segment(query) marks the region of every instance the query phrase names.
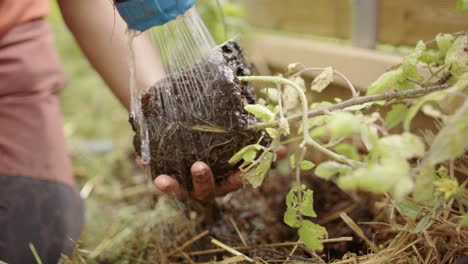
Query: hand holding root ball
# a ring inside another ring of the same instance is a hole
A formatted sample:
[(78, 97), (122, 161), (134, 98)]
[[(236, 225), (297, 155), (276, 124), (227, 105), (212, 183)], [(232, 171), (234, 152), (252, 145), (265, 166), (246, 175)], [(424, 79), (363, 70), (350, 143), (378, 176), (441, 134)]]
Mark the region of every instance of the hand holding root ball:
[[(191, 167), (193, 189), (190, 193), (172, 177), (163, 174), (158, 176), (154, 179), (153, 183), (159, 190), (176, 198), (182, 200), (190, 198), (203, 201), (209, 200), (219, 196), (223, 196), (229, 193), (237, 190), (243, 186), (242, 172), (238, 171), (225, 179), (219, 183), (215, 183), (215, 178), (210, 168), (206, 163), (197, 160)], [(287, 151), (286, 147), (282, 146), (277, 150), (278, 160), (282, 159), (286, 157)], [(137, 157), (136, 162), (140, 167), (143, 167), (140, 157)]]

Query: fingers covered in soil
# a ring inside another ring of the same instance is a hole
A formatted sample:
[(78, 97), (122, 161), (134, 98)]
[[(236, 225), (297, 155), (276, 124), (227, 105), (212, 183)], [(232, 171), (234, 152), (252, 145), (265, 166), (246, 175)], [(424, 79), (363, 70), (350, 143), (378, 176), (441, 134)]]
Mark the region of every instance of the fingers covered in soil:
[(193, 189), (192, 193), (192, 197), (197, 200), (206, 200), (214, 198), (215, 188), (215, 181), (211, 170), (208, 165), (203, 162), (199, 162), (194, 163), (191, 168), (192, 179)]
[[(163, 174), (156, 177), (153, 181), (153, 183), (157, 189), (167, 194), (180, 200), (193, 199), (201, 201), (205, 201), (213, 199), (217, 197), (223, 196), (229, 193), (237, 190), (243, 186), (242, 173), (238, 171), (219, 183), (215, 183), (215, 178), (209, 166), (203, 162), (195, 162), (191, 167), (193, 190), (192, 192), (188, 193), (182, 185), (174, 178)], [(136, 164), (140, 167), (145, 167), (139, 156), (136, 159)]]

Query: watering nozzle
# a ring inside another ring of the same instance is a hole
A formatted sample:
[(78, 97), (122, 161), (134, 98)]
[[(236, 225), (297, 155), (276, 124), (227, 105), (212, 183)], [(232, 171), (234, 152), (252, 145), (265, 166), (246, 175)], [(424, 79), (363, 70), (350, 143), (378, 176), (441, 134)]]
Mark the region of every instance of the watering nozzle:
[(127, 24), (129, 29), (132, 29), (140, 31), (144, 31), (152, 27), (162, 25), (177, 18), (178, 16), (183, 14), (195, 4), (196, 0), (114, 0), (116, 8), (121, 16)]

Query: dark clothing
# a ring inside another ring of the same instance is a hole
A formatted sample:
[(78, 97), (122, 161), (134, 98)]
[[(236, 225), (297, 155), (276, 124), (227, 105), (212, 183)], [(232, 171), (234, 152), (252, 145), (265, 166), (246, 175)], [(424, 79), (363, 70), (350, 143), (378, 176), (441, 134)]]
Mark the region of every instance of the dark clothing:
[[(60, 65), (55, 49), (50, 26), (40, 17), (33, 16), (24, 21), (19, 18), (5, 31), (0, 33), (0, 260), (12, 264), (32, 264), (36, 262), (29, 245), (33, 244), (44, 264), (56, 264), (62, 254), (71, 255), (83, 227), (84, 216), (83, 203), (76, 189), (64, 136), (59, 94), (65, 85), (65, 77)], [(0, 4), (2, 8), (8, 7), (23, 11), (30, 3), (32, 8), (45, 16), (48, 0), (7, 0), (4, 5)], [(35, 8), (33, 3), (42, 4), (45, 9)], [(0, 19), (0, 32), (5, 24), (5, 19)], [(5, 15), (1, 13), (0, 18)]]
[(74, 246), (74, 242), (78, 241), (84, 220), (84, 212), (83, 203), (77, 191), (69, 186), (52, 181), (23, 177), (0, 175), (0, 260), (12, 264), (32, 264), (36, 262), (28, 244), (33, 244), (44, 264), (56, 264), (62, 254), (71, 256)]

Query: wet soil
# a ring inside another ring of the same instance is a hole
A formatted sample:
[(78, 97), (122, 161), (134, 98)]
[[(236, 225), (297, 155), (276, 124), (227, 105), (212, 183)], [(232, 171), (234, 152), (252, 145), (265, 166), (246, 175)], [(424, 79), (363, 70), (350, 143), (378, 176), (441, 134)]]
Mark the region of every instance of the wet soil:
[[(244, 105), (255, 103), (255, 96), (251, 87), (245, 82), (240, 82), (237, 77), (250, 75), (251, 71), (244, 59), (242, 53), (242, 49), (236, 41), (229, 41), (212, 51), (223, 55), (221, 60), (207, 58), (160, 81), (141, 95), (141, 105), (144, 118), (148, 126), (151, 159), (150, 166), (153, 177), (157, 175), (164, 174), (174, 177), (188, 189), (191, 188), (190, 166), (197, 161), (203, 161), (210, 166), (218, 182), (235, 172), (238, 165), (230, 165), (227, 161), (239, 150), (244, 146), (255, 143), (263, 136), (263, 145), (268, 145), (269, 139), (264, 132), (249, 130), (249, 126), (254, 124), (258, 121), (244, 110)], [(140, 134), (136, 133), (134, 140), (134, 148), (140, 153)], [(135, 131), (140, 131), (135, 121), (132, 117), (130, 121)]]

